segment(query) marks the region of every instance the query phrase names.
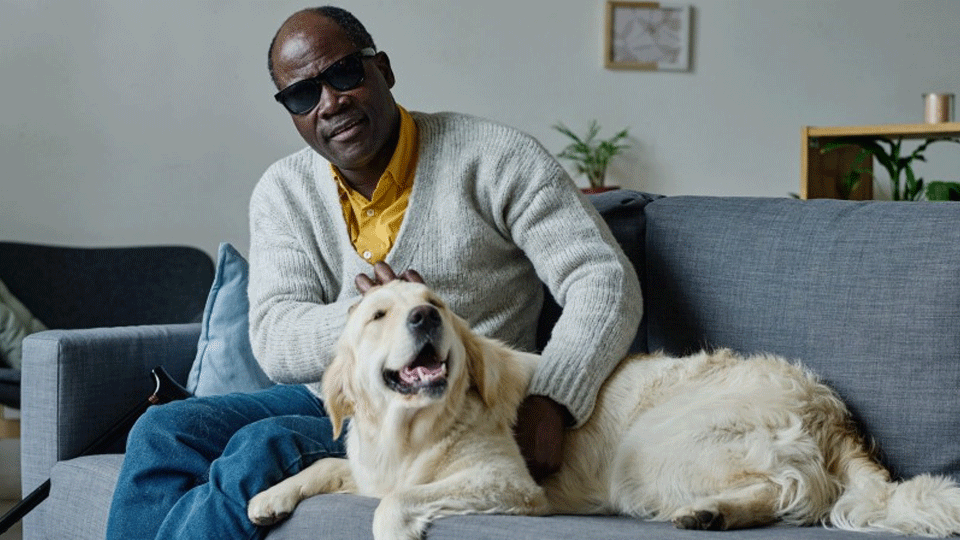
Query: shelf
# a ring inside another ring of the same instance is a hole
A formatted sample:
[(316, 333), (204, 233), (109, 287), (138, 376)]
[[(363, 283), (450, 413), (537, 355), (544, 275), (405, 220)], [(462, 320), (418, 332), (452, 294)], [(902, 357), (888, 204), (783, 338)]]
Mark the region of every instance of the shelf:
[[(801, 161), (801, 178), (800, 195), (802, 199), (821, 198), (839, 198), (838, 182), (850, 169), (859, 154), (860, 149), (854, 146), (836, 149), (824, 154), (820, 153), (819, 148), (825, 143), (848, 137), (880, 137), (892, 139), (920, 139), (960, 137), (960, 121), (935, 124), (897, 124), (858, 126), (816, 127), (806, 126), (802, 128)], [(865, 200), (873, 199), (873, 184), (871, 175), (865, 172), (861, 178), (860, 186), (851, 194), (850, 199)], [(859, 167), (872, 172), (873, 159), (867, 159)]]

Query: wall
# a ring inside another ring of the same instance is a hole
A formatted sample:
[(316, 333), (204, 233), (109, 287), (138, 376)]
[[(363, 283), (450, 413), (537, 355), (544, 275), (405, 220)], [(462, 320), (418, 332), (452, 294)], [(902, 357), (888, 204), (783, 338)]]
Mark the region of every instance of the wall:
[[(604, 1), (503, 0), (440, 2), (429, 0), (353, 0), (349, 5), (390, 55), (399, 80), (394, 90), (399, 102), (416, 110), (458, 110), (498, 119), (532, 133), (556, 152), (565, 141), (549, 127), (559, 119), (580, 130), (594, 117), (609, 131), (629, 125), (637, 147), (612, 167), (612, 180), (622, 186), (669, 194), (781, 196), (798, 190), (800, 126), (908, 122), (920, 120), (922, 91), (960, 91), (956, 51), (960, 49), (960, 1), (877, 0), (704, 0), (694, 3), (693, 69), (688, 73), (611, 72), (600, 65)], [(287, 1), (195, 1), (89, 0), (85, 2), (0, 0), (0, 65), (5, 77), (0, 93), (0, 239), (78, 244), (191, 243), (213, 252), (220, 241), (229, 240), (245, 249), (247, 242), (246, 204), (253, 185), (270, 162), (302, 146), (286, 115), (274, 101), (265, 66), (266, 46), (280, 22), (303, 3)], [(920, 172), (955, 180), (959, 149), (947, 144), (933, 153), (946, 156)]]
[[(693, 69), (687, 73), (612, 72), (601, 67), (601, 39), (605, 1), (501, 0), (438, 2), (434, 0), (352, 0), (348, 5), (390, 55), (398, 79), (395, 94), (399, 102), (416, 111), (456, 110), (493, 118), (530, 132), (556, 152), (565, 141), (549, 127), (559, 119), (580, 130), (595, 117), (610, 131), (629, 126), (637, 147), (612, 167), (611, 181), (626, 187), (668, 194), (779, 196), (798, 191), (800, 126), (915, 122), (921, 120), (921, 92), (959, 91), (960, 3), (954, 0), (701, 0), (694, 3)], [(268, 164), (303, 145), (273, 94), (265, 65), (266, 46), (283, 18), (305, 4), (284, 0), (173, 0), (161, 3), (136, 0), (0, 0), (0, 164), (0, 239), (81, 245), (194, 244), (214, 254), (219, 241), (231, 241), (245, 251), (248, 241), (246, 206), (252, 187)], [(947, 144), (933, 150), (927, 176), (957, 180), (960, 148)]]

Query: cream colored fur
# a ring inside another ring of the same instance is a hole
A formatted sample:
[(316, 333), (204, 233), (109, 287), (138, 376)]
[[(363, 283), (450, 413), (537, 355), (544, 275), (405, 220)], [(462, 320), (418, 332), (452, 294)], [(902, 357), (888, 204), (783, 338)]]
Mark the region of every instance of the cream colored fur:
[[(671, 520), (678, 528), (729, 529), (759, 526), (781, 520), (798, 525), (827, 524), (841, 529), (942, 537), (960, 533), (960, 488), (950, 479), (926, 476), (895, 484), (867, 450), (842, 402), (808, 370), (771, 355), (742, 358), (726, 350), (680, 358), (654, 355), (624, 359), (601, 390), (593, 417), (583, 426), (566, 435), (563, 468), (541, 488), (530, 478), (510, 429), (538, 359), (477, 335), (423, 285), (395, 282), (367, 293), (352, 313), (340, 342), (339, 353), (324, 376), (324, 399), (337, 431), (347, 417), (353, 417), (346, 437), (349, 460), (325, 459), (254, 497), (247, 508), (252, 522), (266, 525), (288, 517), (300, 500), (319, 493), (348, 492), (381, 498), (372, 526), (376, 540), (421, 538), (430, 522), (442, 516), (467, 513), (574, 514), (615, 513), (655, 520)], [(399, 370), (418, 353), (405, 322), (410, 311), (425, 304), (437, 307), (443, 328), (438, 350), (447, 361), (447, 386), (442, 395), (397, 393), (384, 384), (384, 370)]]

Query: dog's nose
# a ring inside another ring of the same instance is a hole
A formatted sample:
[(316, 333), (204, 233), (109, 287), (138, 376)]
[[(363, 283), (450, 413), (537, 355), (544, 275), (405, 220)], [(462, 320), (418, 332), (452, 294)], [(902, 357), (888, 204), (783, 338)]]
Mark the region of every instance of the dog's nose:
[(412, 330), (423, 332), (428, 332), (438, 328), (441, 324), (441, 317), (439, 312), (434, 306), (426, 305), (415, 307), (411, 310), (408, 316), (407, 323), (408, 327)]

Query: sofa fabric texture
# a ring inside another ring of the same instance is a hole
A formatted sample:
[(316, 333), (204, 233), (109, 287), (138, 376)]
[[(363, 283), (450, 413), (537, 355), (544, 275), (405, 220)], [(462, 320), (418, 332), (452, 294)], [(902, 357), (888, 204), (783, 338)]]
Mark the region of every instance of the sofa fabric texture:
[(214, 273), (213, 261), (204, 251), (188, 246), (77, 247), (42, 245), (0, 241), (0, 277), (12, 293), (30, 310), (33, 315), (51, 329), (68, 329), (134, 325), (179, 323), (198, 320)]
[[(883, 450), (882, 460), (900, 477), (925, 472), (949, 474), (960, 480), (960, 295), (960, 204), (821, 201), (708, 197), (659, 197), (621, 191), (591, 197), (637, 269), (644, 288), (645, 315), (634, 343), (635, 349), (686, 353), (705, 347), (727, 347), (746, 353), (769, 350), (803, 362), (821, 374), (847, 401), (860, 424)], [(149, 391), (146, 373), (158, 362), (183, 383), (197, 354), (200, 324), (35, 334), (24, 341), (24, 490), (29, 491), (52, 473), (54, 480), (51, 495), (25, 522), (24, 539), (102, 539), (110, 496), (122, 455), (105, 455), (73, 459), (87, 434), (102, 429), (113, 420), (92, 412), (108, 410), (121, 414)], [(799, 528), (786, 526), (722, 533), (681, 531), (663, 523), (648, 523), (615, 516), (569, 516), (531, 517), (484, 515), (442, 518), (427, 531), (430, 539), (599, 539), (748, 538), (865, 539), (869, 536), (814, 527)], [(270, 531), (267, 539), (369, 539), (376, 500), (348, 495), (324, 495), (304, 501), (291, 518)], [(545, 310), (541, 333), (549, 336), (551, 311)], [(868, 538), (895, 538), (877, 533)]]

